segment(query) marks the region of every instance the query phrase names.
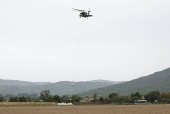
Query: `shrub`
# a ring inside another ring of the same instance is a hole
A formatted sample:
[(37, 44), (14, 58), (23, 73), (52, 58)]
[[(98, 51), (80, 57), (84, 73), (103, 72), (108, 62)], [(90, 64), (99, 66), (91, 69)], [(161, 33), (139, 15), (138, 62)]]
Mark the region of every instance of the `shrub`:
[(113, 102), (118, 103), (129, 103), (130, 102), (130, 98), (126, 96), (116, 96), (113, 98)]

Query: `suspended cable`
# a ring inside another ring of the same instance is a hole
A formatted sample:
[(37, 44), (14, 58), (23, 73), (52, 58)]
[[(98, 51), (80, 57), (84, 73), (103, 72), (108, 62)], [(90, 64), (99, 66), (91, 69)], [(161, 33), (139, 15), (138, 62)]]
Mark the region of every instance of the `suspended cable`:
[(74, 80), (76, 75), (77, 65), (79, 53), (80, 44), (82, 35), (83, 23), (84, 19), (83, 17), (82, 21), (80, 33), (78, 45), (77, 55), (76, 60), (74, 72), (74, 76), (72, 86), (74, 86)]

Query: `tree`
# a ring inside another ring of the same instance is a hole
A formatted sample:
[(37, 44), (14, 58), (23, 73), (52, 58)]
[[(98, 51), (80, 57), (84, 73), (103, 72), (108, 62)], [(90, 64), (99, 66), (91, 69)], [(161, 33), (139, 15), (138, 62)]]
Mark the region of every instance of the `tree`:
[(161, 101), (163, 103), (167, 103), (168, 101), (168, 99), (166, 98), (162, 98)]
[(69, 95), (67, 94), (68, 95), (63, 95), (62, 98), (65, 99), (69, 99)]
[(18, 97), (10, 97), (9, 100), (9, 102), (18, 102)]
[(58, 95), (54, 95), (53, 97), (53, 101), (56, 102), (60, 103), (61, 101), (60, 100), (60, 96)]
[(114, 96), (118, 96), (118, 94), (116, 93), (113, 93), (109, 94), (108, 98), (113, 98)]
[(104, 98), (102, 97), (100, 97), (99, 100), (99, 102), (104, 102)]
[(27, 98), (27, 102), (31, 102), (31, 97), (27, 97), (26, 100)]
[(62, 96), (60, 99), (60, 102), (63, 102), (64, 100), (64, 98)]
[(39, 102), (39, 99), (34, 99), (34, 102)]
[(4, 100), (4, 98), (0, 96), (0, 102), (3, 102)]
[(145, 99), (149, 101), (154, 102), (154, 100), (156, 100), (160, 101), (161, 99), (161, 95), (159, 91), (151, 91), (151, 92), (145, 95)]
[(20, 102), (27, 102), (27, 99), (24, 97), (19, 97), (18, 100)]
[(72, 102), (76, 102), (76, 98), (75, 95), (72, 95), (71, 100), (72, 98)]
[(72, 95), (71, 99), (73, 99), (70, 101), (75, 102), (80, 102), (80, 97), (79, 97), (76, 95)]
[(170, 104), (170, 99), (166, 102)]
[(53, 102), (53, 97), (51, 96), (47, 96), (49, 97), (46, 97), (42, 100), (45, 102)]
[(76, 98), (76, 102), (80, 102), (80, 98)]
[(48, 90), (43, 90), (40, 94), (40, 99), (43, 99), (41, 100), (45, 99), (45, 98), (50, 96), (51, 94), (52, 93)]
[(95, 103), (97, 100), (97, 94), (95, 94), (93, 95), (94, 101)]
[(135, 93), (131, 93), (130, 97), (131, 97), (132, 100), (137, 100), (141, 99), (142, 95), (141, 93), (137, 92)]
[(161, 97), (164, 98), (170, 99), (170, 92), (168, 93), (165, 92), (161, 94)]

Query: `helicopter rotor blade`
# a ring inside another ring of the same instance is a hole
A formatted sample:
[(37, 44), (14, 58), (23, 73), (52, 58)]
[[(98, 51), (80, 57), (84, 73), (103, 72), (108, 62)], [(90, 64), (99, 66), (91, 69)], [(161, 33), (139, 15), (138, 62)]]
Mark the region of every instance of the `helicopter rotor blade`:
[(86, 11), (84, 10), (74, 9), (73, 7), (74, 10), (78, 11), (82, 12), (80, 11)]

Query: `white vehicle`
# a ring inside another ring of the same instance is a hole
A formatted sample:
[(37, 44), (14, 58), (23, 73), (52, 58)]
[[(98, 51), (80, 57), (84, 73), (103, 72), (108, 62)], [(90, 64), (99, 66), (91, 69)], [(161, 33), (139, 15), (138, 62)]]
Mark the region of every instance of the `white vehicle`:
[(61, 106), (66, 105), (74, 105), (71, 103), (67, 103), (61, 102), (63, 103), (57, 103), (57, 105), (63, 105)]

